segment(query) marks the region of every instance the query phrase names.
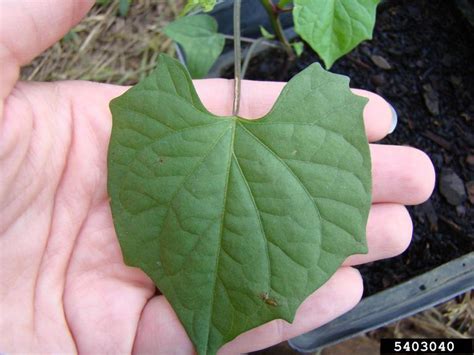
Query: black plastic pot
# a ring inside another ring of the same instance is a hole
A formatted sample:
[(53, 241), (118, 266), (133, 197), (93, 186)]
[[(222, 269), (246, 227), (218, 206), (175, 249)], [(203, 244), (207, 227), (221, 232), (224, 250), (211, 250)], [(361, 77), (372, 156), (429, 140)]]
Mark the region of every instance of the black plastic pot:
[[(241, 36), (255, 38), (260, 37), (260, 24), (268, 30), (271, 30), (271, 25), (264, 8), (258, 0), (242, 0), (241, 11)], [(233, 0), (219, 2), (211, 13), (213, 17), (217, 20), (219, 26), (218, 28), (220, 33), (231, 35), (233, 34)], [(291, 13), (286, 13), (280, 17), (282, 25), (285, 28), (291, 27), (293, 24)]]
[(300, 352), (314, 352), (321, 348), (334, 344), (409, 316), (448, 300), (474, 287), (474, 251), (466, 255), (445, 264), (413, 279), (364, 299), (351, 311), (319, 328), (290, 340), (289, 345), (294, 349)]
[[(302, 353), (314, 351), (388, 324), (424, 310), (474, 288), (474, 252), (469, 253), (410, 280), (366, 298), (361, 301), (353, 310), (321, 327), (305, 334), (290, 340), (289, 345), (294, 349)], [(264, 25), (267, 29), (271, 28), (266, 13), (259, 1), (251, 0), (242, 0), (242, 36), (256, 38), (260, 36), (259, 25)], [(215, 17), (219, 25), (219, 31), (226, 34), (232, 34), (233, 0), (228, 0), (218, 5), (211, 14)], [(233, 51), (229, 45), (209, 73), (209, 77), (219, 77), (221, 72), (233, 64)], [(287, 15), (282, 22), (288, 37), (291, 38), (295, 36), (291, 16)], [(263, 45), (260, 50), (264, 50)]]

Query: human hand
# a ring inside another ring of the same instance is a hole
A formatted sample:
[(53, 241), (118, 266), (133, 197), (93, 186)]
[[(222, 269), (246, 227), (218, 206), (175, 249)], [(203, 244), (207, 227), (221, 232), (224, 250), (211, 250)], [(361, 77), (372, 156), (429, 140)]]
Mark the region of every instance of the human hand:
[[(47, 6), (42, 2), (12, 1), (2, 3), (0, 13), (0, 93), (1, 97), (0, 140), (0, 352), (123, 353), (193, 353), (193, 347), (171, 307), (164, 297), (155, 295), (155, 286), (142, 271), (124, 265), (112, 221), (106, 188), (106, 156), (111, 127), (111, 117), (108, 106), (110, 100), (124, 92), (126, 88), (87, 82), (31, 83), (17, 82), (20, 66), (25, 64), (64, 35), (88, 10), (94, 1), (53, 1)], [(293, 324), (276, 320), (244, 334), (222, 348), (222, 353), (246, 352), (264, 348), (319, 326), (347, 311), (359, 301), (362, 293), (361, 277), (352, 265), (397, 255), (408, 246), (411, 235), (411, 220), (403, 205), (420, 203), (430, 196), (434, 182), (433, 167), (424, 153), (412, 148), (371, 144), (373, 167), (373, 203), (367, 227), (369, 254), (350, 257), (331, 279), (300, 306)], [(270, 109), (284, 84), (278, 83), (244, 82), (242, 89), (241, 115), (245, 117), (261, 117)], [(232, 105), (232, 82), (220, 79), (196, 81), (196, 88), (205, 105), (214, 113), (229, 116)], [(376, 141), (388, 133), (391, 122), (391, 109), (384, 100), (373, 94), (357, 91), (370, 99), (364, 113), (369, 141)]]

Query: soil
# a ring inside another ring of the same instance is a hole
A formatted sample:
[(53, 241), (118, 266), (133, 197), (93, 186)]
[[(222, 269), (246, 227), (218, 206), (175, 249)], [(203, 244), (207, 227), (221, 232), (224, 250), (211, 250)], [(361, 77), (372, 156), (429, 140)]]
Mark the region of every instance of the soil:
[[(447, 183), (455, 182), (458, 186), (441, 188), (438, 181), (434, 192), (429, 201), (419, 206), (409, 208), (414, 221), (413, 242), (407, 251), (398, 257), (365, 265), (359, 268), (364, 277), (365, 297), (400, 283), (474, 250), (474, 99), (474, 30), (455, 5), (455, 1), (431, 0), (386, 1), (379, 7), (373, 40), (362, 43), (352, 52), (336, 62), (330, 71), (350, 76), (351, 86), (376, 92), (388, 100), (398, 112), (399, 120), (397, 130), (380, 143), (413, 146), (425, 151), (431, 158), (438, 174), (456, 174), (459, 178), (446, 178)], [(293, 63), (288, 64), (284, 52), (274, 49), (263, 52), (251, 60), (246, 79), (286, 81), (312, 63), (320, 59), (307, 47), (302, 56)], [(234, 73), (229, 69), (221, 76), (232, 78)]]

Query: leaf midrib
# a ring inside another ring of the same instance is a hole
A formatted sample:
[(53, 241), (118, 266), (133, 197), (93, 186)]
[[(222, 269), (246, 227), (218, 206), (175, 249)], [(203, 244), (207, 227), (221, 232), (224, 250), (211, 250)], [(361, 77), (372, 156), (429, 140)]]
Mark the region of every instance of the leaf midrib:
[[(208, 348), (210, 343), (210, 337), (211, 333), (210, 331), (212, 323), (212, 318), (216, 293), (216, 288), (218, 276), (219, 263), (222, 246), (223, 232), (225, 220), (225, 213), (227, 202), (227, 196), (228, 186), (230, 178), (230, 171), (232, 160), (232, 156), (234, 153), (234, 143), (236, 127), (236, 120), (234, 119), (231, 124), (232, 134), (229, 152), (228, 156), (228, 160), (226, 182), (224, 187), (224, 191), (222, 213), (218, 242), (216, 261), (214, 269), (214, 278), (213, 276), (214, 283), (212, 287), (213, 292), (211, 297), (209, 319), (207, 330), (208, 332), (205, 352), (208, 353)], [(222, 139), (223, 136), (218, 139)]]

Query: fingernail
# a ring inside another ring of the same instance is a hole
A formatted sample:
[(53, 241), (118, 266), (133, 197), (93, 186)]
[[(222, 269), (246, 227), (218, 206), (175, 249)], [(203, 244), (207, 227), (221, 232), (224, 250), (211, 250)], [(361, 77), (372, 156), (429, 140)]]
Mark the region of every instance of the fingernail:
[(392, 114), (391, 125), (389, 129), (388, 134), (391, 134), (395, 129), (397, 125), (398, 121), (398, 116), (396, 111), (392, 105), (390, 104), (389, 104), (391, 111)]

